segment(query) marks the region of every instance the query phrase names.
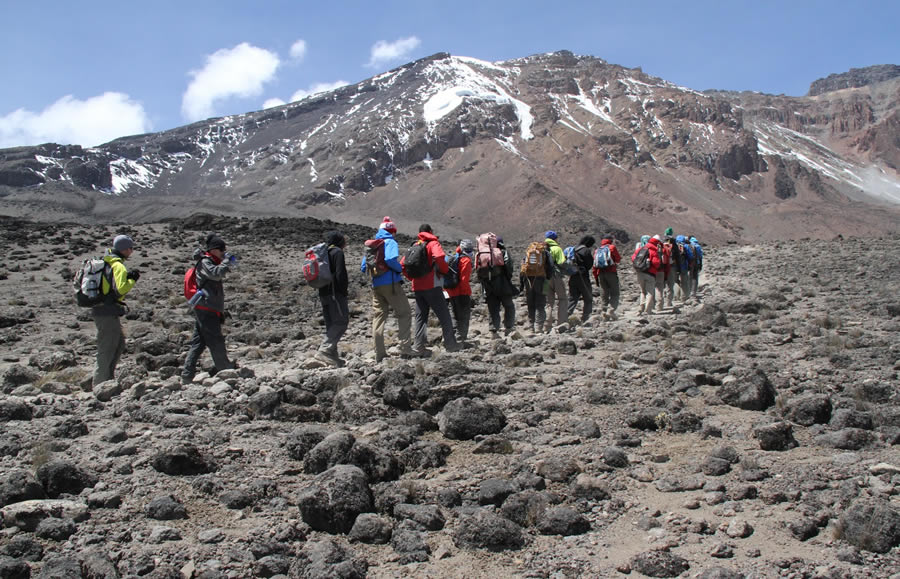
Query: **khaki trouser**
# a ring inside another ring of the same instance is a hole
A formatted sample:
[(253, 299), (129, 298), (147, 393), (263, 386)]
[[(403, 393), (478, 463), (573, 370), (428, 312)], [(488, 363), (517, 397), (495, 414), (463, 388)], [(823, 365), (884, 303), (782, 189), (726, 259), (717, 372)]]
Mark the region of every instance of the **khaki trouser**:
[[(568, 318), (568, 297), (566, 280), (561, 276), (557, 276), (549, 279), (549, 289), (546, 295), (547, 301), (547, 318), (545, 326), (548, 330), (555, 324), (561, 324), (567, 322)], [(557, 315), (556, 317), (558, 321), (554, 322), (554, 302), (557, 306)]]
[(637, 271), (638, 280), (641, 292), (641, 304), (639, 309), (639, 313), (650, 313), (654, 310), (655, 300), (656, 279), (654, 274)]
[(114, 378), (115, 370), (118, 362), (126, 347), (125, 338), (120, 318), (116, 315), (95, 315), (93, 319), (97, 330), (97, 350), (96, 367), (91, 384), (96, 385)]
[(655, 282), (654, 286), (655, 290), (655, 295), (657, 303), (656, 306), (658, 310), (662, 310), (665, 302), (664, 299), (665, 277), (664, 271), (662, 269), (655, 274)]
[(393, 309), (398, 321), (399, 346), (402, 352), (409, 352), (411, 348), (411, 309), (401, 282), (373, 287), (373, 304), (374, 312), (372, 326), (373, 340), (376, 356), (380, 358), (386, 357), (386, 351), (384, 341), (384, 329), (389, 310)]

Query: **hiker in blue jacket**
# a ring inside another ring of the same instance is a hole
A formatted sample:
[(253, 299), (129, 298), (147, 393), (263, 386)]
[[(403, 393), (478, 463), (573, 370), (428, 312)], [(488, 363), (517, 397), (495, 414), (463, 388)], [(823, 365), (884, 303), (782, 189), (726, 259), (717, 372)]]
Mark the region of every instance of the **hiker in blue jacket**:
[[(411, 309), (403, 285), (402, 266), (399, 261), (399, 247), (393, 236), (397, 230), (390, 217), (386, 215), (380, 225), (374, 239), (366, 242), (367, 246), (373, 246), (372, 251), (366, 251), (375, 258), (376, 264), (367, 264), (368, 255), (363, 258), (361, 272), (370, 274), (372, 283), (373, 309), (372, 333), (376, 363), (388, 356), (384, 341), (384, 329), (389, 310), (393, 309), (398, 321), (399, 351), (401, 356), (411, 356)], [(378, 262), (383, 260), (383, 265)]]
[(688, 247), (692, 250), (694, 258), (691, 265), (691, 294), (695, 296), (697, 295), (699, 284), (699, 277), (703, 262), (703, 254), (702, 247), (696, 237), (690, 235)]
[(675, 238), (678, 249), (683, 257), (681, 262), (677, 264), (678, 270), (678, 287), (680, 291), (680, 297), (681, 301), (685, 301), (690, 297), (692, 285), (691, 278), (691, 269), (694, 258), (694, 254), (689, 243), (684, 235), (679, 235)]

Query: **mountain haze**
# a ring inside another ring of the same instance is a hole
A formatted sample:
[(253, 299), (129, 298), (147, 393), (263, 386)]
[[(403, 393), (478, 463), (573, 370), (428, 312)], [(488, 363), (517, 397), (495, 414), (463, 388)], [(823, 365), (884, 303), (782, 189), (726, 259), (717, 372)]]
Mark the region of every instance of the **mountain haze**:
[(68, 219), (77, 213), (95, 220), (151, 221), (201, 211), (248, 215), (308, 215), (346, 222), (375, 223), (387, 213), (407, 232), (429, 220), (444, 237), (493, 229), (521, 241), (551, 226), (571, 235), (612, 230), (633, 236), (671, 226), (696, 232), (709, 242), (896, 233), (900, 219), (900, 78), (896, 65), (857, 69), (814, 82), (807, 97), (693, 90), (595, 58), (563, 51), (496, 63), (438, 53), (352, 85), (279, 107), (200, 122), (164, 132), (121, 138), (93, 149), (51, 144), (0, 150), (0, 212), (42, 219)]

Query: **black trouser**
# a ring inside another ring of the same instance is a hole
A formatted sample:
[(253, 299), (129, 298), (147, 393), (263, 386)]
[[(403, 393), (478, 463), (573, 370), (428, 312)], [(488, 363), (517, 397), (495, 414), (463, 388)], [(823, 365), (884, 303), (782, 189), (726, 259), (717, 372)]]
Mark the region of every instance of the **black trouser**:
[(195, 330), (190, 342), (190, 346), (182, 373), (182, 377), (192, 379), (196, 372), (196, 366), (204, 348), (208, 348), (214, 364), (217, 371), (234, 368), (233, 364), (228, 358), (224, 337), (221, 330), (221, 313), (207, 310), (195, 309), (193, 313), (195, 318)]
[(455, 324), (456, 337), (458, 341), (463, 341), (467, 340), (468, 332), (470, 323), (472, 299), (470, 295), (461, 295), (457, 296), (451, 296), (449, 300)]
[(320, 349), (337, 354), (337, 344), (346, 331), (349, 324), (349, 315), (348, 300), (347, 296), (339, 294), (320, 296), (320, 298), (326, 330), (324, 339)]
[(533, 328), (536, 323), (538, 331), (542, 331), (546, 318), (546, 295), (544, 291), (545, 278), (541, 277), (536, 278), (530, 277), (525, 277), (523, 287), (526, 294), (526, 300), (529, 323)]
[(486, 301), (489, 313), (490, 321), (490, 326), (492, 330), (499, 331), (500, 327), (500, 309), (502, 304), (504, 312), (503, 321), (503, 325), (506, 330), (512, 330), (515, 326), (515, 307), (512, 296), (507, 295), (501, 296), (495, 295), (491, 293), (486, 293)]
[(452, 320), (442, 288), (437, 287), (426, 290), (418, 290), (414, 292), (416, 306), (415, 313), (414, 347), (418, 350), (424, 350), (427, 345), (427, 321), (429, 312), (433, 310), (440, 323), (445, 348), (455, 348), (457, 343), (454, 336)]
[(588, 320), (592, 312), (593, 299), (590, 279), (588, 274), (579, 274), (570, 277), (569, 282), (569, 292), (568, 315), (572, 315), (576, 308), (579, 298), (584, 300), (582, 316), (582, 321)]

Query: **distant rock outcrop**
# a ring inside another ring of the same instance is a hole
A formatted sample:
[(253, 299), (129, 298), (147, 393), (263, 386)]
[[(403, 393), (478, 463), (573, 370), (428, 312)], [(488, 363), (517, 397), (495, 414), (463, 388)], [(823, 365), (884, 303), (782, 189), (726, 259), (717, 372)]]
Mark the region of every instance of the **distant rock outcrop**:
[(884, 64), (861, 68), (851, 68), (848, 72), (833, 74), (812, 82), (807, 96), (817, 96), (825, 93), (848, 88), (855, 88), (893, 79), (900, 76), (900, 65)]

